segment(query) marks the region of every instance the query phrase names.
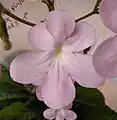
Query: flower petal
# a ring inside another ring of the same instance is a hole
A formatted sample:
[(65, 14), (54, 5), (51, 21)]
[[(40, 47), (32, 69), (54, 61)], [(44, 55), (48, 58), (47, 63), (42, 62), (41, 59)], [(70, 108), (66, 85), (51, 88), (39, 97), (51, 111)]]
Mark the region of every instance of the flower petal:
[(64, 109), (71, 109), (73, 105), (73, 103), (70, 104), (64, 107)]
[(43, 80), (49, 69), (53, 60), (52, 55), (45, 52), (26, 52), (18, 56), (11, 62), (10, 69), (10, 74), (14, 81), (19, 82), (17, 83), (27, 84), (31, 83), (35, 85), (41, 85), (43, 82)]
[(60, 111), (57, 113), (57, 115), (55, 120), (64, 120), (64, 118)]
[(41, 91), (41, 86), (39, 86), (36, 90), (36, 95), (37, 97), (40, 101), (44, 101)]
[(56, 40), (59, 42), (63, 42), (66, 38), (67, 37), (69, 37), (73, 31), (75, 26), (75, 21), (71, 14), (72, 13), (67, 12), (69, 11), (63, 10), (57, 10), (50, 12), (50, 13), (47, 20), (46, 25), (47, 28), (50, 33), (54, 38)]
[(55, 40), (54, 39), (47, 30), (45, 24), (46, 23), (41, 23), (37, 25), (36, 25), (30, 29), (29, 34), (28, 32), (29, 43), (35, 48), (37, 48), (41, 50), (50, 50), (54, 49), (55, 45)]
[(70, 57), (69, 61), (69, 65), (66, 66), (66, 68), (72, 77), (72, 79), (73, 79), (81, 85), (85, 87), (90, 87), (94, 88), (98, 87), (103, 84), (105, 80), (97, 74), (93, 66), (92, 61), (92, 57), (87, 55), (79, 54), (72, 54)]
[(43, 116), (47, 119), (51, 120), (55, 118), (56, 116), (56, 111), (52, 109), (46, 109), (43, 114)]
[(69, 110), (65, 110), (64, 114), (65, 112), (64, 118), (67, 120), (76, 120), (77, 116), (73, 111)]
[(108, 78), (110, 78), (117, 77), (117, 34), (116, 36), (109, 38), (100, 45), (95, 52), (93, 58), (93, 62), (95, 69), (100, 75), (101, 76)]
[(102, 19), (102, 20), (105, 25), (106, 26), (112, 31), (116, 33), (117, 33), (117, 0), (103, 0), (100, 5), (100, 15)]
[(69, 52), (78, 52), (85, 49), (86, 48), (87, 48), (92, 45), (95, 41), (96, 40), (96, 36), (94, 28), (89, 24), (85, 22), (77, 22), (75, 28), (74, 32), (72, 34), (67, 40), (67, 42), (66, 40), (64, 44), (63, 51), (64, 51), (68, 53)]
[(75, 88), (70, 77), (68, 75), (64, 70), (63, 66), (61, 65), (57, 62), (56, 62), (52, 69), (49, 72), (47, 77), (48, 77), (46, 81), (42, 87), (42, 92), (45, 104), (49, 107), (55, 109), (60, 109), (60, 108), (68, 105), (74, 100), (75, 96)]

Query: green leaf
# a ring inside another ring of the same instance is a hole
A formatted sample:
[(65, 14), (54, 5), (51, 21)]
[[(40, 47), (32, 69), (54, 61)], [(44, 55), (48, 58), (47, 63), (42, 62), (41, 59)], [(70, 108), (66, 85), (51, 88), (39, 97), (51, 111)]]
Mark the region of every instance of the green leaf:
[(87, 120), (95, 120), (93, 119), (98, 120), (104, 120), (104, 108), (98, 109), (100, 108), (86, 106), (84, 108), (84, 119)]
[(0, 78), (0, 82), (2, 80), (11, 80), (9, 72), (6, 68), (2, 66), (2, 78)]
[(116, 112), (107, 106), (106, 106), (101, 110), (102, 109), (98, 109), (95, 107), (91, 107), (81, 104), (77, 104), (75, 103), (73, 107), (73, 110), (76, 112), (77, 116), (77, 120), (117, 120), (117, 112)]
[(91, 107), (99, 107), (97, 108), (101, 107), (104, 107), (105, 104), (103, 95), (98, 89), (90, 88), (86, 88), (78, 86), (77, 85), (76, 90), (77, 92), (75, 102), (79, 103), (84, 104)]
[(107, 106), (106, 106), (104, 110), (104, 120), (117, 120), (117, 113), (115, 111), (111, 109)]
[(88, 106), (85, 104), (83, 104), (79, 103), (81, 104), (74, 103), (72, 110), (77, 114), (77, 119), (80, 120), (104, 120), (104, 108), (99, 108), (101, 109), (94, 107)]
[(22, 99), (28, 99), (29, 98), (28, 94), (21, 92), (6, 92), (0, 91), (0, 101), (7, 100), (15, 99), (20, 101)]
[(43, 120), (44, 119), (43, 114), (43, 113), (47, 108), (48, 107), (44, 104), (45, 103), (40, 101), (35, 97), (33, 97), (29, 100), (28, 100), (25, 106), (29, 111), (35, 113), (36, 118), (39, 120)]
[(23, 104), (19, 102), (15, 103), (14, 103), (6, 107), (0, 111), (0, 119), (5, 120), (7, 120), (8, 118), (8, 120), (12, 118), (13, 119), (17, 116), (19, 116), (22, 112), (24, 109), (24, 104)]
[(13, 81), (7, 80), (0, 80), (0, 101), (3, 100), (15, 99), (19, 99), (19, 100), (23, 98), (30, 98), (28, 97), (32, 95), (23, 87), (17, 84), (12, 82)]
[(2, 78), (0, 80), (0, 109), (7, 106), (8, 105), (14, 102), (19, 101), (25, 101), (29, 99), (32, 95), (32, 94), (28, 92), (24, 86), (14, 82), (10, 77), (9, 72), (9, 71), (4, 68), (3, 71)]
[[(16, 83), (10, 78), (9, 71), (4, 68), (3, 71), (3, 75), (0, 81), (0, 104), (1, 114), (5, 115), (3, 116), (2, 116), (3, 118), (6, 114), (6, 116), (4, 119), (0, 118), (0, 120), (2, 119), (3, 120), (36, 120), (41, 119), (43, 120), (43, 111), (45, 110), (45, 106), (47, 106), (42, 102), (41, 102), (35, 97), (33, 97), (32, 93), (29, 93), (24, 86)], [(13, 114), (13, 111), (11, 110), (11, 112), (9, 113), (7, 111), (8, 110), (9, 112), (12, 107), (14, 111), (14, 106), (17, 106), (17, 101), (19, 106), (20, 107), (19, 103), (20, 103), (22, 107), (23, 105), (22, 109), (18, 108), (18, 110), (16, 108), (16, 110)], [(17, 112), (19, 110), (19, 111), (21, 110), (21, 112)], [(16, 115), (13, 115), (14, 113)], [(11, 115), (7, 115), (8, 114), (9, 114)], [(18, 102), (19, 100), (20, 102)], [(6, 113), (4, 112), (6, 111)], [(13, 104), (14, 103), (16, 104)]]
[[(24, 91), (29, 93), (24, 86), (13, 81), (11, 77), (10, 76), (9, 71), (5, 68), (3, 67), (2, 79), (1, 77), (0, 82), (0, 89), (2, 89), (4, 91), (8, 91), (9, 89), (10, 93), (12, 91)], [(11, 90), (11, 88), (12, 88), (12, 89)]]
[(6, 107), (0, 111), (0, 120), (2, 119), (3, 120), (34, 120), (36, 118), (34, 113), (29, 111), (29, 110), (25, 108), (25, 103), (17, 102), (16, 103), (12, 103), (12, 104)]
[(104, 110), (105, 104), (103, 94), (97, 89), (90, 88), (86, 88), (78, 86), (77, 85), (76, 90), (77, 92), (75, 101), (74, 102), (73, 110), (75, 111), (78, 117), (78, 120), (104, 120)]
[(34, 113), (29, 111), (23, 113), (19, 116), (18, 116), (16, 120), (35, 120), (35, 118), (36, 118)]
[(103, 94), (98, 90), (96, 89), (84, 88), (79, 86), (77, 87), (76, 88), (77, 92), (75, 101), (72, 109), (75, 111), (78, 117), (76, 118), (79, 120), (117, 120), (117, 113), (111, 109), (107, 106), (105, 105), (104, 100)]

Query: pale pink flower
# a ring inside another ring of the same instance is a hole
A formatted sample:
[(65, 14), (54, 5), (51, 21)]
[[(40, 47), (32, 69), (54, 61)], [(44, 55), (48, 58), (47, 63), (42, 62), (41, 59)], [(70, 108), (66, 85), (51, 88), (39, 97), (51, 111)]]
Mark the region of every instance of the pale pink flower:
[(117, 33), (117, 0), (102, 0), (102, 2), (100, 4), (99, 10), (101, 18), (106, 27), (108, 27), (108, 29), (109, 29), (115, 33)]
[(50, 108), (46, 110), (45, 110), (43, 114), (46, 119), (51, 120), (55, 118), (55, 120), (65, 120), (63, 119), (68, 120), (74, 120), (78, 117), (77, 116), (72, 110), (68, 110), (71, 109), (72, 105), (73, 104), (71, 104), (67, 106), (59, 109), (57, 110), (52, 109)]
[(109, 38), (98, 47), (95, 52), (93, 58), (93, 62), (95, 69), (100, 75), (101, 76), (106, 78), (110, 78), (117, 77), (117, 35), (113, 37), (111, 37)]
[[(95, 69), (100, 75), (101, 76), (106, 78), (110, 78), (117, 77), (117, 35), (114, 36), (109, 38), (102, 43), (96, 50), (93, 57), (93, 62)], [(117, 34), (117, 0), (102, 0), (102, 1), (100, 5), (100, 15), (103, 22), (109, 29)]]
[(73, 83), (73, 79), (74, 80), (84, 87), (92, 87), (94, 88), (99, 86), (103, 84), (104, 83), (104, 79), (97, 74), (94, 69), (92, 62), (92, 56), (82, 54), (81, 51), (86, 48), (92, 45), (95, 39), (95, 32), (91, 25), (85, 22), (79, 22), (75, 23), (75, 21), (71, 14), (68, 11), (64, 10), (57, 10), (50, 12), (46, 21), (46, 22), (38, 24), (31, 29), (28, 35), (30, 44), (35, 48), (40, 49), (40, 51), (32, 52), (30, 51), (22, 54), (16, 57), (12, 62), (10, 66), (10, 72), (11, 76), (14, 80), (14, 81), (25, 84), (29, 84), (31, 83), (37, 86), (41, 86), (41, 94), (46, 105), (51, 108), (56, 109), (62, 108), (63, 107), (69, 104), (74, 100), (75, 96), (75, 88)]

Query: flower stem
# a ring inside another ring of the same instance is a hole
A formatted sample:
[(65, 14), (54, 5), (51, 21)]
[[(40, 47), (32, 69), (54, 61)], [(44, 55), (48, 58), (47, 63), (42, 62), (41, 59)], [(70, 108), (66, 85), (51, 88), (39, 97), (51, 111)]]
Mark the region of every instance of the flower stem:
[(93, 15), (94, 13), (95, 12), (91, 12), (82, 17), (75, 20), (75, 22), (77, 22), (84, 19), (89, 17)]
[[(0, 12), (1, 12), (16, 20), (20, 22), (29, 26), (33, 26), (32, 27), (36, 25), (35, 23), (29, 22), (23, 19), (22, 19), (19, 17), (15, 15), (9, 11), (0, 3)], [(98, 10), (99, 4), (101, 1), (102, 0), (97, 0), (96, 4), (92, 12), (91, 12), (84, 16), (80, 18), (76, 19), (76, 23), (77, 22), (84, 19), (89, 17), (95, 14), (99, 14)], [(56, 1), (52, 0), (42, 0), (42, 2), (46, 4), (49, 10), (49, 12), (54, 10), (54, 2)]]
[[(20, 22), (29, 26), (33, 26), (32, 27), (36, 25), (35, 23), (29, 22), (23, 19), (22, 19), (19, 17), (15, 15), (9, 11), (0, 3), (0, 12), (1, 12), (16, 20)], [(42, 0), (42, 2), (46, 4), (49, 10), (49, 12), (53, 11), (54, 9), (54, 0)]]
[(84, 19), (89, 17), (95, 14), (99, 14), (99, 4), (100, 4), (102, 0), (97, 0), (97, 1), (93, 10), (94, 11), (92, 11), (84, 16), (75, 20), (75, 22), (77, 22)]
[(15, 15), (10, 12), (11, 11), (5, 10), (4, 13), (5, 14), (14, 19), (20, 22), (29, 26), (33, 26), (37, 24), (30, 22), (29, 22), (23, 19), (22, 19)]
[(54, 6), (55, 1), (53, 0), (42, 0), (41, 2), (45, 3), (47, 5), (49, 12), (53, 11), (55, 9)]
[(0, 12), (5, 14), (14, 19), (22, 23), (30, 26), (34, 26), (35, 24), (27, 21), (23, 19), (20, 18), (9, 11), (0, 3)]

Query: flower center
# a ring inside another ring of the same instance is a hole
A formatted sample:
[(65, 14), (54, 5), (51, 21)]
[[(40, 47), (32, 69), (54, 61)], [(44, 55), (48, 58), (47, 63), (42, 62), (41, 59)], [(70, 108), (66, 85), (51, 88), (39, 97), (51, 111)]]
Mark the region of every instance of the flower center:
[(57, 44), (56, 46), (55, 53), (56, 57), (60, 58), (59, 57), (61, 56), (62, 50), (62, 45), (61, 44)]

